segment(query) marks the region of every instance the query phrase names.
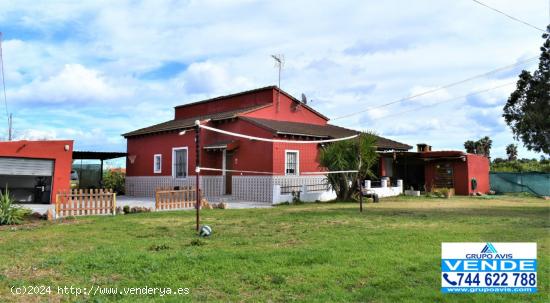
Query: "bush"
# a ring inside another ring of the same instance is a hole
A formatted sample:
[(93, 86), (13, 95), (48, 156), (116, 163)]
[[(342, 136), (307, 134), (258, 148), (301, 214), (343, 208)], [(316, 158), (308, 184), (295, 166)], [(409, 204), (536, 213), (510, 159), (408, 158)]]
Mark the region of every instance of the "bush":
[(108, 189), (112, 189), (115, 192), (120, 195), (123, 195), (125, 192), (125, 174), (121, 172), (115, 171), (107, 171), (104, 173), (103, 180), (103, 186)]
[(544, 158), (543, 157), (540, 161), (536, 159), (530, 159), (506, 160), (496, 158), (491, 164), (491, 171), (494, 172), (543, 172), (550, 173), (550, 161), (549, 161)]
[(13, 204), (13, 200), (10, 196), (7, 188), (4, 193), (0, 192), (0, 225), (7, 225), (20, 224), (26, 216), (30, 215), (31, 211)]

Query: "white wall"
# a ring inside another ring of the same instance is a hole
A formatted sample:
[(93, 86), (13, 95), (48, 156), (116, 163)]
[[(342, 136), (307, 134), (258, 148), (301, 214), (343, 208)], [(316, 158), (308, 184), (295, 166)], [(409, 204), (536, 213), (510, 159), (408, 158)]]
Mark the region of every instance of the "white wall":
[(401, 195), (403, 192), (403, 181), (401, 180), (397, 180), (397, 186), (393, 187), (389, 186), (388, 185), (386, 180), (382, 180), (381, 183), (381, 187), (371, 187), (371, 181), (367, 179), (364, 183), (363, 192), (371, 193), (375, 193), (381, 198)]

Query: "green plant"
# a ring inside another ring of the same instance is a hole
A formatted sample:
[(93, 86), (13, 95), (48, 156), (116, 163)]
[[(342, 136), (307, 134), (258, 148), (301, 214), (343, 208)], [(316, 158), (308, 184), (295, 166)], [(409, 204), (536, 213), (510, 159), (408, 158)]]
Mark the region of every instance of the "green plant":
[(103, 176), (103, 186), (108, 189), (111, 189), (118, 194), (124, 194), (125, 192), (125, 175), (123, 172), (115, 171), (106, 171)]
[(301, 192), (299, 191), (292, 191), (291, 196), (292, 194), (292, 203), (297, 204), (301, 202), (300, 196)]
[(356, 181), (365, 179), (368, 177), (376, 177), (370, 168), (376, 163), (378, 156), (375, 145), (378, 138), (374, 134), (363, 132), (355, 139), (340, 141), (332, 143), (322, 148), (320, 153), (319, 160), (320, 165), (330, 171), (342, 171), (357, 170), (359, 173), (348, 173), (328, 174), (327, 181), (337, 194), (337, 200), (344, 201), (348, 201), (358, 197), (359, 187)]
[(4, 193), (0, 192), (0, 225), (7, 225), (20, 224), (26, 216), (30, 215), (31, 211), (27, 209), (15, 205), (13, 200), (9, 194), (7, 187)]

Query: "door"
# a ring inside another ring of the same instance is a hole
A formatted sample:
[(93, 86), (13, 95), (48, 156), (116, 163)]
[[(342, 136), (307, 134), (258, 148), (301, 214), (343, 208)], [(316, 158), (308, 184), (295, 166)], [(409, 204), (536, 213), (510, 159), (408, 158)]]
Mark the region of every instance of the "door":
[(53, 160), (34, 159), (20, 158), (0, 158), (0, 175), (10, 175), (43, 176), (53, 176)]
[(52, 179), (54, 168), (54, 160), (16, 158), (0, 157), (0, 190), (4, 191), (7, 188), (11, 196), (18, 202), (37, 203), (50, 203)]
[[(226, 170), (225, 175), (225, 194), (230, 195), (232, 194), (232, 172)], [(225, 151), (225, 169), (230, 170), (234, 169), (233, 168), (233, 152), (229, 151)]]

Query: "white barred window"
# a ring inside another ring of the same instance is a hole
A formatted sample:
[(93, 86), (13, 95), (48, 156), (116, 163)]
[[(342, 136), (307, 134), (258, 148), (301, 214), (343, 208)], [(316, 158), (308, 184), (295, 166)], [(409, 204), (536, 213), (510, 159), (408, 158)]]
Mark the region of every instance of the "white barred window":
[(285, 175), (299, 175), (299, 151), (289, 150), (285, 150)]
[(162, 155), (160, 154), (155, 154), (154, 157), (154, 173), (161, 173), (162, 171)]

